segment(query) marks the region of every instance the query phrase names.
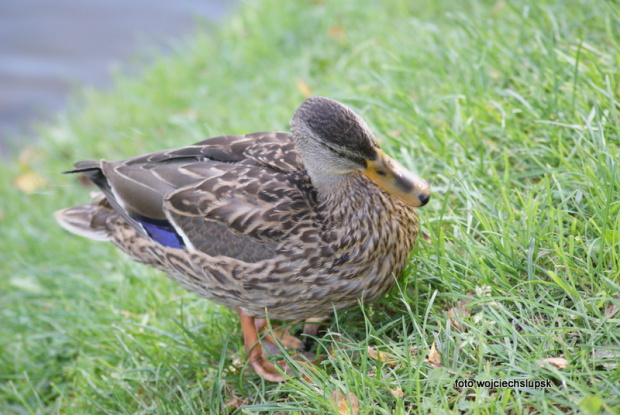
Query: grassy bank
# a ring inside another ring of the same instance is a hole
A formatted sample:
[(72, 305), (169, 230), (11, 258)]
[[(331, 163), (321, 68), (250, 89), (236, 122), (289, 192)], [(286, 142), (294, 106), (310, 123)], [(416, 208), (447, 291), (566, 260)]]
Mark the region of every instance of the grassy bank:
[[(620, 15), (617, 1), (567, 2), (396, 1), (386, 2), (330, 1), (294, 2), (267, 0), (247, 3), (213, 35), (198, 35), (192, 44), (179, 46), (174, 56), (160, 59), (136, 79), (120, 77), (111, 93), (84, 91), (69, 113), (41, 131), (40, 143), (23, 151), (20, 160), (0, 165), (0, 413), (242, 413), (333, 411), (332, 391), (352, 392), (360, 401), (360, 413), (617, 413), (620, 409), (620, 311)], [(58, 175), (76, 160), (104, 158), (113, 160), (163, 148), (183, 146), (215, 135), (286, 129), (292, 112), (308, 94), (329, 96), (353, 106), (371, 125), (387, 152), (433, 183), (433, 201), (419, 212), (426, 239), (419, 241), (401, 286), (379, 303), (341, 313), (327, 335), (319, 339), (318, 350), (325, 358), (315, 369), (302, 367), (310, 382), (299, 376), (284, 385), (267, 384), (242, 369), (242, 336), (234, 313), (182, 290), (157, 272), (133, 263), (110, 245), (81, 239), (62, 231), (52, 220), (54, 210), (87, 201), (87, 191), (74, 178)], [(463, 387), (456, 380), (551, 380), (550, 389)], [(426, 361), (433, 342), (441, 360), (433, 364)]]

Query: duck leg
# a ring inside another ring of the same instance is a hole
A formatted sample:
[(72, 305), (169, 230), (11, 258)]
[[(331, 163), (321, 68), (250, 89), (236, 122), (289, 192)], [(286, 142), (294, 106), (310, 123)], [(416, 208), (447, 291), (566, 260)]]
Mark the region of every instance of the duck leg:
[[(290, 326), (283, 327), (277, 326), (272, 326), (272, 333), (266, 332), (267, 322), (266, 318), (256, 318), (255, 323), (256, 329), (259, 334), (261, 334), (265, 331), (263, 338), (264, 346), (269, 354), (273, 355), (279, 353), (279, 348), (274, 337), (285, 347), (295, 349), (303, 349), (305, 344), (297, 337), (290, 334)], [(298, 322), (296, 320), (293, 324)]]
[(244, 346), (247, 358), (251, 366), (256, 373), (267, 381), (276, 382), (282, 382), (287, 379), (276, 369), (275, 365), (264, 358), (262, 346), (258, 341), (258, 335), (255, 323), (255, 319), (247, 314), (240, 306), (235, 309), (239, 315), (244, 338)]

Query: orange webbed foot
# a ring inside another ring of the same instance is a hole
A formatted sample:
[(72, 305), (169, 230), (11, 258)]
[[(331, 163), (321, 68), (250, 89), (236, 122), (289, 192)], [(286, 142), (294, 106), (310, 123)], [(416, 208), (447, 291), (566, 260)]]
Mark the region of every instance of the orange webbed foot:
[[(250, 316), (241, 308), (237, 306), (237, 310), (240, 320), (244, 338), (244, 347), (250, 365), (255, 372), (266, 380), (273, 382), (282, 382), (288, 380), (276, 367), (273, 363), (265, 359), (262, 347), (258, 340), (257, 326), (254, 318)], [(287, 369), (285, 367), (283, 371)]]

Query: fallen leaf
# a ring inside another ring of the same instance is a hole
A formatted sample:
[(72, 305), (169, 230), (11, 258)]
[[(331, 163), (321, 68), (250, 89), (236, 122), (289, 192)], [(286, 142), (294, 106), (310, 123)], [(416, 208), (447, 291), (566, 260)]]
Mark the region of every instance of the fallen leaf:
[(557, 369), (564, 369), (568, 368), (568, 363), (566, 359), (561, 357), (550, 357), (552, 358), (548, 358), (541, 360), (537, 361), (538, 366), (542, 367), (545, 364), (549, 364)]
[(402, 398), (404, 395), (404, 393), (401, 388), (397, 387), (393, 389), (389, 389), (393, 397), (398, 398)]
[(392, 366), (397, 364), (397, 362), (394, 358), (389, 355), (375, 349), (369, 346), (368, 345), (367, 351), (368, 355), (372, 358), (381, 362)]
[(441, 360), (440, 355), (437, 350), (436, 347), (436, 341), (434, 341), (432, 345), (428, 355), (425, 361), (429, 363), (432, 367), (437, 368), (441, 367)]
[(359, 403), (357, 397), (351, 391), (345, 396), (339, 389), (335, 389), (332, 394), (332, 400), (336, 406), (337, 410), (340, 415), (357, 415), (359, 411)]
[(44, 187), (47, 183), (45, 179), (38, 173), (36, 171), (30, 170), (16, 177), (13, 182), (14, 186), (19, 190), (25, 193), (32, 193), (37, 191)]
[(297, 87), (299, 92), (306, 98), (312, 96), (312, 91), (308, 84), (302, 80), (298, 80), (297, 83)]
[(468, 300), (463, 299), (459, 300), (457, 306), (449, 309), (447, 313), (450, 324), (456, 329), (460, 331), (465, 327), (461, 324), (462, 320), (471, 315), (471, 309), (466, 306), (471, 302)]

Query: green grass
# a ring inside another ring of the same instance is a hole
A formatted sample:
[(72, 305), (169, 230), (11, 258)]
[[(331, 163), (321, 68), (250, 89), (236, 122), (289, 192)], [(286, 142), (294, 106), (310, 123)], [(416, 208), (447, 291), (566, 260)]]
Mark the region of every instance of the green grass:
[[(242, 4), (237, 15), (222, 23), (214, 34), (198, 34), (191, 44), (178, 45), (173, 56), (157, 60), (137, 78), (119, 76), (111, 92), (83, 91), (70, 111), (40, 131), (40, 139), (18, 162), (7, 161), (0, 168), (0, 414), (323, 413), (333, 411), (331, 393), (336, 389), (356, 394), (362, 414), (447, 413), (618, 413), (620, 409), (620, 314), (612, 307), (620, 307), (620, 8), (617, 1), (420, 1), (363, 2), (351, 0), (300, 2), (267, 0)], [(419, 241), (401, 286), (380, 302), (340, 313), (326, 336), (318, 338), (318, 351), (326, 357), (316, 369), (301, 368), (313, 382), (299, 376), (284, 384), (267, 384), (238, 366), (242, 351), (240, 330), (234, 313), (187, 292), (155, 271), (133, 263), (111, 246), (70, 235), (53, 223), (54, 210), (88, 200), (88, 191), (73, 178), (58, 174), (77, 160), (104, 158), (113, 160), (163, 148), (182, 146), (214, 135), (288, 129), (288, 120), (303, 98), (303, 82), (316, 94), (338, 99), (357, 109), (382, 139), (385, 150), (432, 182), (434, 193), (431, 203), (419, 211), (426, 240)], [(455, 379), (551, 380), (551, 389), (457, 388)], [(15, 189), (14, 180), (30, 170), (41, 174), (47, 182), (31, 195)], [(435, 341), (443, 366), (434, 368), (424, 360)], [(561, 370), (539, 361), (553, 357), (565, 357), (569, 367)], [(450, 309), (467, 302), (456, 326), (448, 321)], [(368, 356), (368, 345), (391, 356), (385, 363)], [(403, 397), (391, 396), (400, 387)]]

